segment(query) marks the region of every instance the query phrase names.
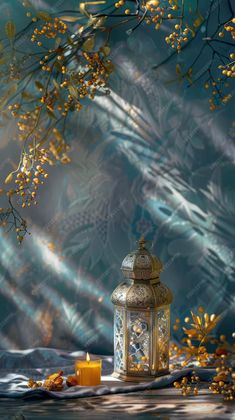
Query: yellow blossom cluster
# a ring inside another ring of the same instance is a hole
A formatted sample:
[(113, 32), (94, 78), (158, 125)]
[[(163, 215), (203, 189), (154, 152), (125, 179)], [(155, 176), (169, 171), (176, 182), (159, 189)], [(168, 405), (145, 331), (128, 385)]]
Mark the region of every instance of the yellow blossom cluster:
[(227, 365), (226, 364), (227, 355), (222, 354), (220, 360), (220, 364), (216, 369), (216, 374), (213, 378), (213, 380), (209, 387), (210, 390), (215, 394), (221, 394), (224, 396), (224, 400), (227, 401), (231, 401), (235, 400), (235, 374), (232, 367)]
[[(146, 1), (141, 1), (141, 9), (144, 14), (144, 19), (145, 23), (149, 25), (153, 24), (156, 30), (159, 30), (163, 22), (167, 20), (172, 22), (179, 21), (174, 26), (174, 31), (167, 36), (165, 38), (166, 43), (170, 45), (174, 49), (181, 50), (183, 44), (187, 42), (194, 33), (194, 31), (188, 26), (183, 26), (182, 5), (176, 0), (168, 0), (164, 1), (156, 0), (148, 0)], [(130, 8), (126, 8), (126, 0), (120, 0), (114, 4), (116, 8), (125, 8), (124, 13), (128, 16), (131, 12)]]
[(176, 24), (175, 27), (176, 31), (173, 31), (170, 35), (165, 38), (166, 43), (170, 45), (173, 49), (175, 48), (179, 51), (181, 50), (182, 46), (184, 43), (188, 42), (189, 38), (189, 37), (192, 32), (189, 27), (182, 28), (180, 24)]
[(224, 80), (222, 78), (218, 78), (217, 80), (213, 79), (210, 77), (204, 84), (204, 88), (211, 91), (211, 96), (208, 101), (209, 101), (210, 106), (209, 107), (210, 111), (214, 111), (219, 108), (224, 104), (225, 105), (231, 100), (232, 96), (232, 94), (228, 91), (226, 94), (225, 90), (229, 88), (229, 84)]
[(224, 29), (228, 32), (230, 32), (232, 39), (234, 39), (235, 41), (235, 17), (233, 17), (224, 27)]
[[(224, 65), (220, 65), (219, 67), (221, 70), (223, 75), (229, 78), (234, 78), (235, 76), (235, 53), (233, 52), (231, 53), (230, 54), (230, 60), (231, 60), (228, 64)], [(224, 25), (224, 30), (230, 34), (233, 40), (235, 40), (235, 16), (234, 18), (230, 20), (227, 24)], [(224, 37), (224, 32), (220, 32), (219, 35), (220, 37)]]
[(57, 160), (64, 164), (70, 163), (71, 160), (68, 154), (70, 147), (65, 141), (60, 131), (56, 128), (54, 128), (48, 141), (48, 146), (43, 148), (38, 142), (36, 146), (31, 142), (28, 146), (28, 151), (24, 150), (21, 164), (18, 170), (13, 172), (8, 175), (5, 181), (6, 184), (10, 183), (15, 175), (15, 180), (16, 188), (9, 190), (11, 197), (15, 194), (20, 198), (22, 208), (29, 207), (33, 204), (37, 204), (38, 189), (48, 177), (48, 173), (44, 166), (53, 165)]
[(16, 175), (15, 183), (16, 185), (15, 194), (19, 196), (21, 202), (22, 208), (29, 207), (33, 204), (37, 204), (37, 191), (40, 185), (44, 185), (44, 180), (48, 178), (48, 174), (44, 168), (44, 165), (50, 161), (48, 154), (46, 150), (42, 148), (35, 148), (31, 145), (29, 145), (29, 153), (24, 152), (24, 154), (21, 167)]
[[(115, 5), (116, 8), (119, 8), (125, 5), (126, 1), (127, 0), (120, 0), (116, 2)], [(126, 10), (128, 10), (127, 8)]]
[(41, 37), (45, 37), (50, 39), (54, 39), (55, 38), (60, 34), (64, 35), (67, 32), (68, 28), (66, 24), (61, 20), (58, 17), (52, 18), (48, 15), (47, 20), (50, 20), (42, 24), (40, 28), (35, 28), (31, 38), (31, 41), (35, 43), (37, 42), (37, 45), (41, 47), (43, 44), (41, 40)]
[(197, 376), (196, 371), (193, 371), (191, 375), (188, 378), (187, 376), (183, 377), (180, 381), (175, 381), (173, 384), (176, 389), (180, 389), (183, 396), (187, 396), (192, 395), (197, 396), (199, 391), (199, 386), (200, 379), (198, 375)]

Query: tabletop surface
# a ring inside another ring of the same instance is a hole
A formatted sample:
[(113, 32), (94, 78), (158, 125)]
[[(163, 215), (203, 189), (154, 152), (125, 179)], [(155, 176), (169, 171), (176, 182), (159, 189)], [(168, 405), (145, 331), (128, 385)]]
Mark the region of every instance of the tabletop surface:
[(80, 418), (87, 419), (104, 419), (123, 420), (131, 418), (144, 418), (145, 420), (156, 418), (167, 420), (178, 418), (183, 419), (189, 418), (197, 420), (200, 419), (235, 419), (235, 407), (234, 403), (224, 403), (221, 396), (212, 394), (206, 389), (201, 391), (197, 397), (184, 397), (173, 387), (157, 390), (146, 390), (146, 391), (115, 395), (110, 395), (99, 397), (86, 397), (78, 399), (64, 400), (54, 400), (50, 399), (44, 400), (20, 399), (0, 399), (0, 417), (2, 420), (7, 419), (17, 420), (42, 419), (76, 419)]

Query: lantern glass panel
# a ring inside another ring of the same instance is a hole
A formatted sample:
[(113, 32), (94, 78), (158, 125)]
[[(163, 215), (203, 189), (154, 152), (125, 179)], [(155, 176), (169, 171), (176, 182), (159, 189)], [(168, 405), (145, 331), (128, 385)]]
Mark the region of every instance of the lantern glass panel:
[(160, 370), (164, 370), (168, 369), (169, 361), (169, 349), (170, 327), (170, 312), (169, 307), (165, 308), (162, 308), (157, 311), (157, 321), (158, 343), (158, 369)]
[(149, 373), (150, 367), (150, 313), (148, 312), (131, 311), (127, 313), (128, 317), (128, 371), (137, 373)]
[(124, 368), (124, 336), (125, 332), (124, 323), (124, 310), (125, 309), (116, 307), (115, 309), (115, 313), (114, 334), (114, 342), (115, 356), (114, 360), (115, 364), (114, 367), (116, 371), (122, 371)]

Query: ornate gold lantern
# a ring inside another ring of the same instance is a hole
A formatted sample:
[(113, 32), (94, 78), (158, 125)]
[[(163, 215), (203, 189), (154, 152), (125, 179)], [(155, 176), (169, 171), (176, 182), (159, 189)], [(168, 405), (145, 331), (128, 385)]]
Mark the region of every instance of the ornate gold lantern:
[(135, 381), (152, 380), (157, 376), (167, 373), (169, 369), (169, 350), (170, 328), (170, 304), (172, 301), (172, 294), (169, 288), (160, 281), (159, 274), (163, 267), (159, 258), (150, 254), (146, 246), (146, 242), (142, 237), (139, 242), (138, 250), (132, 252), (126, 256), (122, 263), (121, 269), (127, 280), (119, 285), (114, 291), (111, 298), (115, 308), (114, 319), (114, 376), (126, 381)]

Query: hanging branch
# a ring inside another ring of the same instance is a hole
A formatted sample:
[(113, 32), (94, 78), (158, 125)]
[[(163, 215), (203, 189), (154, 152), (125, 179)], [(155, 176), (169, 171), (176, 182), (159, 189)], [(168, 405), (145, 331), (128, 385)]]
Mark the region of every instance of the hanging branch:
[[(96, 47), (95, 42), (96, 33), (101, 30), (103, 19), (95, 19), (90, 23), (85, 13), (79, 13), (79, 17), (69, 16), (54, 17), (46, 12), (37, 12), (35, 16), (31, 11), (26, 14), (33, 22), (20, 32), (22, 37), (30, 36), (30, 52), (20, 51), (18, 43), (18, 36), (13, 22), (9, 21), (6, 26), (6, 33), (8, 40), (3, 44), (4, 56), (10, 59), (0, 61), (2, 69), (2, 78), (6, 87), (1, 103), (1, 108), (6, 107), (16, 121), (18, 128), (18, 139), (21, 145), (21, 154), (17, 168), (6, 177), (5, 184), (15, 183), (15, 187), (7, 191), (9, 209), (2, 210), (0, 220), (3, 227), (9, 225), (16, 230), (18, 239), (21, 242), (24, 235), (21, 231), (22, 226), (27, 231), (25, 220), (19, 218), (19, 214), (13, 203), (14, 197), (18, 197), (17, 204), (24, 208), (37, 203), (38, 188), (48, 179), (48, 165), (53, 165), (57, 162), (65, 164), (70, 162), (69, 151), (69, 145), (66, 140), (66, 130), (67, 118), (71, 113), (80, 111), (86, 98), (93, 99), (97, 93), (107, 93), (107, 81), (112, 71), (112, 65), (108, 57), (110, 49), (105, 41)], [(78, 30), (74, 31), (72, 25), (79, 19), (83, 21)], [(4, 109), (1, 113), (2, 124), (8, 116)]]
[[(3, 94), (0, 103), (0, 123), (3, 127), (9, 119), (9, 115), (15, 119), (18, 129), (17, 136), (21, 149), (18, 166), (5, 179), (6, 186), (14, 182), (14, 186), (5, 192), (8, 199), (8, 207), (0, 211), (0, 224), (4, 227), (10, 226), (16, 230), (20, 243), (27, 230), (26, 221), (19, 215), (16, 205), (25, 208), (37, 203), (38, 190), (48, 177), (48, 166), (60, 163), (65, 164), (70, 162), (69, 151), (70, 147), (66, 139), (67, 127), (71, 115), (78, 111), (98, 94), (109, 94), (108, 81), (113, 69), (112, 63), (108, 56), (110, 52), (109, 42), (114, 31), (123, 30), (129, 35), (143, 25), (152, 25), (156, 31), (160, 30), (163, 23), (168, 25), (169, 33), (165, 38), (165, 42), (172, 50), (172, 54), (154, 68), (157, 69), (171, 60), (201, 37), (202, 45), (192, 62), (184, 68), (176, 64), (177, 80), (187, 80), (188, 86), (203, 80), (206, 89), (211, 88), (210, 110), (226, 103), (231, 97), (231, 92), (224, 93), (223, 88), (227, 89), (228, 79), (235, 78), (235, 53), (227, 54), (221, 47), (234, 47), (235, 31), (235, 20), (231, 0), (224, 0), (228, 6), (228, 16), (226, 20), (222, 20), (222, 8), (219, 0), (212, 0), (205, 16), (200, 13), (200, 0), (196, 0), (195, 11), (186, 17), (184, 0), (119, 0), (115, 2), (100, 0), (80, 3), (79, 11), (66, 10), (55, 13), (39, 12), (26, 0), (22, 2), (27, 9), (26, 15), (31, 21), (17, 34), (14, 22), (9, 20), (5, 27), (6, 37), (0, 44), (0, 74), (2, 78)], [(195, 71), (205, 53), (210, 57), (203, 70)], [(211, 31), (211, 19), (217, 12), (217, 27)], [(205, 25), (205, 38), (200, 32)], [(221, 73), (218, 78), (217, 71)]]
[[(221, 107), (231, 100), (232, 96), (231, 90), (231, 85), (235, 76), (235, 52), (229, 53), (229, 49), (235, 46), (235, 42), (232, 41), (235, 39), (235, 14), (232, 8), (230, 1), (224, 0), (227, 6), (227, 19), (223, 18), (226, 9), (224, 4), (220, 7), (220, 0), (211, 0), (208, 11), (202, 18), (195, 34), (189, 41), (187, 47), (190, 43), (192, 49), (196, 41), (202, 43), (200, 48), (197, 47), (198, 52), (190, 64), (186, 63), (181, 66), (177, 63), (176, 70), (179, 81), (185, 80), (188, 88), (197, 83), (202, 82), (205, 89), (211, 91), (211, 97), (209, 98), (210, 106), (210, 110), (213, 111)], [(166, 63), (171, 61), (176, 52), (154, 67), (156, 70)], [(217, 23), (216, 27), (211, 23), (216, 13), (217, 19)], [(205, 37), (200, 30), (203, 26), (205, 29)], [(203, 57), (207, 57), (204, 65), (202, 67)], [(227, 47), (227, 52), (224, 51), (224, 47)]]

